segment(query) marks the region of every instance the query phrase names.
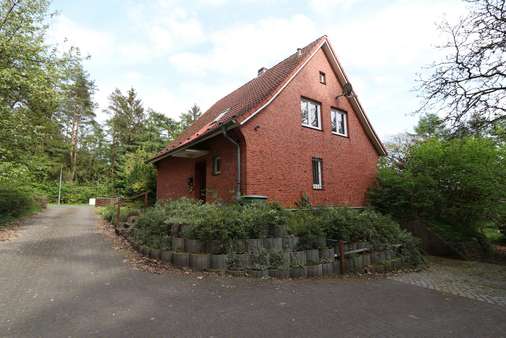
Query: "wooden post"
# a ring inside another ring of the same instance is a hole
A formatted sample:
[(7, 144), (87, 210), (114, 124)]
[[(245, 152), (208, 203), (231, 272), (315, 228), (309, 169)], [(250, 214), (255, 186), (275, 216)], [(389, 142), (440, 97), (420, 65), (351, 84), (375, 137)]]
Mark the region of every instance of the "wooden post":
[(118, 197), (116, 204), (116, 209), (115, 222), (115, 226), (118, 226), (120, 222), (120, 200)]
[(144, 208), (147, 208), (148, 206), (148, 192), (145, 192), (144, 195)]
[(343, 240), (339, 240), (338, 247), (339, 251), (340, 269), (341, 274), (344, 274), (345, 270), (345, 257), (344, 242)]

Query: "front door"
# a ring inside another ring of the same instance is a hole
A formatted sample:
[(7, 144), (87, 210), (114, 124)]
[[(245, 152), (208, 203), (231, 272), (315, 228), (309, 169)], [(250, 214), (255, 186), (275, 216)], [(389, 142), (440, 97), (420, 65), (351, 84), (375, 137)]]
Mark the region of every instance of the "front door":
[(206, 161), (200, 161), (195, 163), (195, 192), (196, 196), (195, 197), (203, 202), (206, 202)]

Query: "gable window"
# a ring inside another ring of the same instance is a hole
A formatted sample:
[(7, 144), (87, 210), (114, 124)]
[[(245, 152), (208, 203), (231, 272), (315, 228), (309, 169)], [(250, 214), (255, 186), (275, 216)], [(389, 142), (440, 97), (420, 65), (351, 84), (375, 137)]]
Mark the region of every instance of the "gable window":
[(322, 84), (326, 84), (326, 77), (325, 73), (320, 71), (319, 74), (320, 83)]
[(313, 189), (317, 190), (322, 189), (323, 189), (322, 174), (322, 159), (320, 158), (312, 158), (312, 167), (313, 185)]
[(314, 101), (303, 98), (301, 98), (301, 121), (302, 125), (308, 127), (317, 129), (321, 129), (321, 109), (320, 104)]
[(213, 156), (212, 167), (212, 171), (213, 175), (219, 175), (221, 172), (221, 159), (219, 156), (215, 156), (214, 158)]
[(332, 133), (342, 136), (348, 136), (347, 114), (346, 112), (339, 110), (335, 109), (331, 109), (331, 117)]

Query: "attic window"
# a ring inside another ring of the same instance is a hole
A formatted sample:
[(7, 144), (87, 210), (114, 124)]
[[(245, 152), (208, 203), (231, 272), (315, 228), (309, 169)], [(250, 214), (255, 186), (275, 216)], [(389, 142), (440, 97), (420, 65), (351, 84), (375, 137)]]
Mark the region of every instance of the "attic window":
[(217, 123), (230, 109), (231, 108), (228, 108), (224, 110), (213, 120), (213, 123)]
[(326, 77), (325, 73), (320, 71), (319, 74), (320, 83), (322, 84), (326, 84)]

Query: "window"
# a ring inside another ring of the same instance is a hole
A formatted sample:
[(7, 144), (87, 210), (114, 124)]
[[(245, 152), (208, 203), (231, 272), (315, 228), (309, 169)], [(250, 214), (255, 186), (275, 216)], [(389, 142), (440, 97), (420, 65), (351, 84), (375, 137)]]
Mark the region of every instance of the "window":
[(318, 158), (312, 158), (312, 165), (313, 185), (313, 189), (321, 189), (323, 188), (322, 175), (322, 159)]
[(221, 158), (218, 156), (214, 156), (216, 157), (213, 157), (212, 167), (212, 171), (213, 175), (219, 175), (221, 172)]
[(212, 122), (213, 123), (218, 122), (230, 109), (231, 108), (227, 108), (221, 112)]
[(314, 101), (309, 100), (302, 97), (301, 102), (301, 121), (302, 125), (308, 127), (317, 129), (321, 129), (321, 117), (320, 104)]
[(331, 109), (331, 117), (332, 133), (343, 136), (348, 136), (347, 115), (347, 113), (343, 111), (335, 109)]
[(319, 74), (320, 83), (322, 84), (326, 84), (326, 77), (325, 73), (320, 71)]

